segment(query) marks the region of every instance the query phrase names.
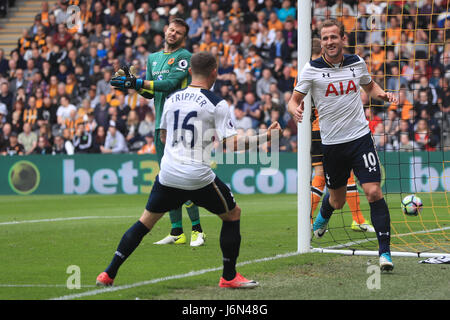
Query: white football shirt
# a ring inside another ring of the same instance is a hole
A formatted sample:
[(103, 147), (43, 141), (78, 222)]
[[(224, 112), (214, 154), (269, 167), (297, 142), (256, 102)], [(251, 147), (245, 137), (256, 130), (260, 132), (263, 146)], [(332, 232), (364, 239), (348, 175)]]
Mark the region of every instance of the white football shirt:
[(319, 116), (319, 123), (322, 143), (326, 145), (330, 145), (343, 143), (355, 140), (365, 135), (370, 132), (363, 108), (360, 92), (360, 85), (364, 85), (369, 84), (372, 80), (367, 68), (365, 61), (357, 55), (344, 55), (344, 59), (340, 65), (336, 67), (331, 64), (323, 57), (317, 59), (306, 63), (299, 75), (297, 84), (294, 90), (306, 95), (310, 90)]
[(210, 159), (214, 137), (218, 137), (219, 141), (237, 134), (231, 117), (231, 113), (227, 102), (210, 91), (196, 87), (189, 86), (170, 95), (165, 101), (160, 128), (166, 130), (166, 141), (159, 176), (159, 180), (162, 185), (187, 190), (194, 190), (199, 189), (213, 182), (216, 176), (210, 166)]

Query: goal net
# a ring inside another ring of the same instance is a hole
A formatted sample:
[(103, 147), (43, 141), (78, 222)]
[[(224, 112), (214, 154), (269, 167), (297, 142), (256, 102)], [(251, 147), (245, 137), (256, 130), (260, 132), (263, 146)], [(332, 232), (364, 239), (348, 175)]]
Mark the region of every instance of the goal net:
[[(391, 215), (391, 249), (394, 255), (429, 256), (449, 254), (450, 250), (450, 112), (449, 82), (450, 78), (450, 1), (445, 0), (381, 1), (339, 1), (311, 0), (311, 38), (319, 38), (319, 27), (326, 18), (338, 19), (344, 25), (347, 39), (345, 53), (359, 55), (365, 60), (372, 77), (384, 90), (395, 92), (399, 100), (397, 105), (371, 99), (361, 89), (361, 96), (382, 166), (382, 187)], [(332, 252), (341, 252), (349, 254), (377, 254), (378, 244), (375, 233), (364, 223), (370, 223), (370, 207), (356, 178), (348, 184), (347, 203), (342, 210), (336, 210), (330, 220), (328, 231), (322, 239), (311, 238), (311, 251)], [(423, 211), (417, 216), (406, 216), (401, 209), (401, 200), (410, 193), (420, 197), (423, 203)], [(321, 195), (327, 192), (314, 184), (314, 176), (320, 173), (320, 168), (313, 166), (310, 182), (312, 187), (309, 196), (312, 207), (311, 214), (314, 219), (321, 206)], [(299, 17), (299, 33), (306, 27)]]

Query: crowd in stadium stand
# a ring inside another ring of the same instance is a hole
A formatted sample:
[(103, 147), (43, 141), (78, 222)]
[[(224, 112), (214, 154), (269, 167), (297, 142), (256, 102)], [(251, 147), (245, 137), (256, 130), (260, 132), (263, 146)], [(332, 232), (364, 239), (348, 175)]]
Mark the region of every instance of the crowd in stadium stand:
[[(297, 152), (297, 126), (285, 110), (297, 77), (297, 1), (257, 0), (234, 1), (226, 0), (157, 1), (129, 0), (60, 0), (51, 7), (45, 0), (31, 27), (23, 30), (16, 49), (7, 57), (0, 48), (0, 153), (4, 155), (25, 154), (122, 153), (154, 153), (153, 136), (155, 128), (155, 118), (152, 100), (145, 99), (132, 90), (125, 94), (110, 87), (109, 81), (120, 65), (134, 65), (144, 78), (147, 55), (163, 48), (165, 28), (172, 17), (183, 17), (190, 27), (186, 48), (192, 52), (206, 50), (216, 54), (219, 63), (218, 78), (213, 90), (229, 103), (239, 134), (254, 134), (266, 128), (271, 121), (277, 120), (285, 130), (280, 140), (280, 151)], [(391, 105), (369, 99), (362, 89), (362, 99), (378, 151), (450, 150), (449, 136), (450, 24), (445, 14), (449, 7), (448, 0), (422, 1), (337, 1), (313, 0), (312, 36), (319, 38), (318, 29), (325, 18), (336, 18), (344, 24), (348, 40), (347, 53), (356, 53), (365, 60), (374, 79), (383, 89), (398, 92), (399, 104)], [(67, 9), (71, 4), (79, 7), (76, 18), (68, 16)]]

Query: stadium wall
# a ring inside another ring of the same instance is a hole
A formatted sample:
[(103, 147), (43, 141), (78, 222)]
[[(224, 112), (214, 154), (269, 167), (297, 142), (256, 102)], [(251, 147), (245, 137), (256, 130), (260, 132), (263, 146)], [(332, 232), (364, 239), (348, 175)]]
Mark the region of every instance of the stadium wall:
[[(107, 155), (88, 154), (69, 156), (43, 156), (39, 155), (2, 157), (0, 161), (0, 195), (59, 194), (148, 194), (159, 169), (156, 156), (131, 154)], [(450, 191), (450, 166), (444, 166), (450, 159), (450, 152), (380, 152), (379, 156), (382, 163), (383, 186), (384, 192), (395, 193)], [(297, 193), (297, 153), (280, 153), (275, 166), (262, 161), (255, 156), (247, 155), (246, 161), (229, 162), (212, 163), (213, 169), (231, 188), (235, 194), (276, 194), (280, 193), (293, 194)], [(252, 164), (248, 164), (250, 159), (258, 159)]]

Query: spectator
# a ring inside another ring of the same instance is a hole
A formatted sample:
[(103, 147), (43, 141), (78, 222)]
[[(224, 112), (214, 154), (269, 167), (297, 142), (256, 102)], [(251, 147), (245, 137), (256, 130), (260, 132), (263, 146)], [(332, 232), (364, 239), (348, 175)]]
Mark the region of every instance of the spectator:
[(32, 130), (35, 130), (38, 126), (38, 121), (37, 123), (38, 117), (38, 110), (36, 106), (36, 97), (31, 95), (28, 99), (28, 104), (26, 108), (24, 109), (23, 114), (23, 122), (25, 123), (29, 123), (31, 126)]
[(400, 135), (400, 139), (396, 148), (395, 149), (399, 151), (408, 152), (412, 152), (415, 150), (419, 150), (419, 146), (415, 143), (415, 141), (410, 140), (409, 135), (406, 133), (401, 133)]
[(236, 74), (237, 80), (241, 85), (245, 83), (246, 81), (246, 74), (250, 72), (250, 71), (246, 62), (243, 58), (239, 60), (237, 67), (235, 67), (233, 71)]
[(18, 136), (18, 140), (19, 144), (23, 145), (25, 154), (28, 155), (32, 153), (36, 147), (38, 138), (36, 133), (32, 131), (32, 127), (30, 123), (27, 122), (23, 124), (23, 132), (21, 132)]
[(282, 73), (282, 77), (281, 78), (277, 80), (277, 84), (278, 88), (282, 93), (286, 92), (290, 92), (294, 86), (295, 80), (296, 79), (291, 76), (291, 71), (289, 66), (284, 66)]
[[(14, 97), (12, 93), (9, 90), (9, 82), (5, 81), (0, 84), (0, 103), (2, 103), (6, 106), (7, 112), (4, 116), (13, 114), (12, 113)], [(6, 119), (10, 118), (9, 116), (8, 118), (4, 118)]]
[(248, 92), (245, 96), (245, 101), (243, 105), (243, 110), (246, 116), (250, 117), (252, 121), (252, 127), (254, 128), (258, 127), (258, 126), (262, 119), (262, 115), (263, 115), (260, 103), (256, 100), (254, 93), (250, 92)]
[(441, 132), (441, 127), (436, 118), (431, 116), (429, 112), (425, 109), (423, 110), (422, 110), (419, 116), (420, 118), (426, 120), (429, 132), (430, 138), (430, 143), (432, 147), (438, 146), (440, 144)]
[(272, 76), (272, 72), (269, 68), (265, 68), (262, 72), (262, 76), (256, 83), (256, 93), (258, 98), (261, 99), (264, 94), (270, 93), (270, 85), (273, 84), (277, 84), (277, 83), (276, 79)]
[(104, 146), (100, 146), (101, 153), (108, 154), (114, 153), (112, 154), (124, 153), (128, 152), (128, 149), (126, 141), (124, 137), (121, 132), (117, 130), (116, 125), (114, 121), (110, 121), (108, 131), (106, 138)]
[(151, 28), (157, 32), (162, 35), (164, 32), (164, 28), (167, 22), (166, 20), (161, 18), (157, 10), (153, 10), (151, 13)]
[(106, 131), (104, 127), (102, 126), (97, 126), (96, 130), (94, 131), (94, 135), (92, 152), (95, 153), (101, 153), (101, 149), (104, 145), (106, 140)]
[(283, 130), (282, 135), (279, 142), (279, 148), (281, 152), (291, 152), (293, 151), (292, 142), (293, 138), (292, 136), (291, 129), (288, 127)]
[(277, 15), (278, 19), (283, 23), (287, 20), (288, 17), (294, 18), (294, 20), (297, 16), (296, 15), (296, 10), (294, 6), (293, 8), (291, 1), (289, 0), (283, 0), (281, 6), (282, 7), (278, 10)]
[(95, 107), (94, 112), (95, 120), (97, 124), (104, 127), (104, 128), (108, 128), (110, 118), (109, 111), (110, 106), (108, 102), (107, 101), (106, 96), (102, 94), (102, 95), (99, 96), (99, 102)]
[(17, 92), (19, 88), (26, 88), (28, 84), (28, 82), (24, 77), (24, 73), (22, 69), (17, 69), (15, 73), (15, 75), (12, 81), (10, 81), (10, 91), (14, 94), (12, 95), (17, 95)]
[(137, 153), (141, 155), (144, 154), (156, 154), (156, 148), (154, 142), (154, 137), (152, 133), (147, 133), (149, 134), (145, 135), (145, 139), (146, 143), (143, 145), (141, 149), (139, 149)]
[[(104, 71), (103, 75), (103, 79), (97, 82), (97, 88), (96, 95), (108, 95), (112, 90), (110, 83), (109, 83), (112, 77), (112, 73), (111, 70), (108, 69)], [(129, 64), (123, 64), (126, 65), (131, 65)]]
[(60, 135), (58, 135), (54, 137), (54, 143), (52, 147), (52, 153), (53, 155), (60, 154), (69, 154), (67, 153), (71, 151), (66, 148), (65, 142), (62, 136)]
[(51, 99), (49, 98), (51, 97), (44, 97), (43, 99), (43, 103), (42, 107), (38, 109), (37, 123), (40, 126), (44, 124), (53, 127), (56, 123), (57, 125), (57, 113), (58, 107), (54, 104), (53, 104)]
[(234, 109), (235, 125), (236, 129), (240, 129), (247, 130), (252, 128), (253, 127), (252, 120), (249, 116), (247, 116), (245, 112), (240, 108), (235, 107)]
[(4, 55), (4, 51), (1, 47), (0, 49), (0, 76), (6, 76), (8, 72), (9, 68), (8, 62), (9, 62), (7, 58), (6, 59)]
[(33, 152), (34, 154), (47, 155), (52, 154), (52, 149), (49, 142), (45, 136), (39, 136), (38, 140), (37, 145)]
[(135, 110), (131, 110), (128, 115), (126, 122), (126, 140), (129, 146), (133, 145), (135, 142), (139, 141), (143, 141), (143, 136), (140, 135), (138, 130), (140, 122), (139, 117), (136, 111)]
[(425, 151), (434, 151), (437, 149), (432, 145), (434, 144), (430, 136), (430, 134), (427, 122), (425, 119), (420, 119), (417, 123), (417, 129), (416, 127), (414, 138), (420, 149), (420, 150)]
[(23, 145), (18, 142), (18, 137), (17, 132), (13, 131), (12, 131), (7, 142), (1, 151), (2, 156), (3, 155), (23, 155), (25, 154), (25, 150)]
[(65, 48), (67, 44), (71, 39), (72, 41), (72, 35), (68, 32), (64, 23), (60, 23), (57, 28), (58, 32), (53, 35), (53, 42), (56, 46), (57, 45), (62, 48)]
[(87, 131), (83, 122), (79, 122), (77, 125), (75, 134), (73, 138), (73, 140), (74, 152), (78, 154), (79, 153), (89, 153), (91, 150), (93, 142), (92, 140), (92, 136), (91, 132)]
[(77, 109), (74, 105), (70, 103), (69, 98), (66, 94), (61, 97), (61, 105), (58, 107), (57, 112), (57, 122), (60, 126), (64, 126), (67, 119), (71, 118), (70, 117), (71, 112), (75, 112), (78, 110)]
[(269, 30), (278, 31), (282, 31), (284, 27), (283, 23), (279, 20), (277, 13), (272, 12), (269, 16), (269, 20), (267, 22), (267, 26)]
[(147, 135), (155, 132), (155, 119), (154, 114), (151, 110), (147, 112), (146, 113), (144, 119), (140, 121), (138, 129), (138, 134), (142, 137), (148, 136)]
[(113, 25), (119, 27), (121, 22), (121, 18), (120, 14), (117, 9), (116, 5), (113, 2), (109, 7), (109, 13), (104, 16), (104, 19), (106, 27), (109, 28)]
[(401, 119), (405, 120), (409, 119), (409, 112), (413, 107), (413, 105), (407, 98), (405, 86), (399, 90), (398, 102), (397, 104), (393, 103), (389, 106), (389, 110), (395, 110), (395, 111), (400, 113), (401, 115)]
[(391, 91), (395, 91), (395, 92), (399, 91), (402, 86), (405, 87), (408, 85), (406, 78), (399, 74), (399, 70), (398, 65), (392, 65), (390, 69), (390, 73), (391, 73), (388, 78), (387, 81), (386, 89)]
[(275, 38), (270, 47), (270, 57), (272, 61), (277, 57), (280, 57), (284, 61), (288, 60), (288, 59), (290, 55), (289, 50), (289, 48), (284, 38), (283, 30), (282, 32), (281, 30), (276, 32)]

